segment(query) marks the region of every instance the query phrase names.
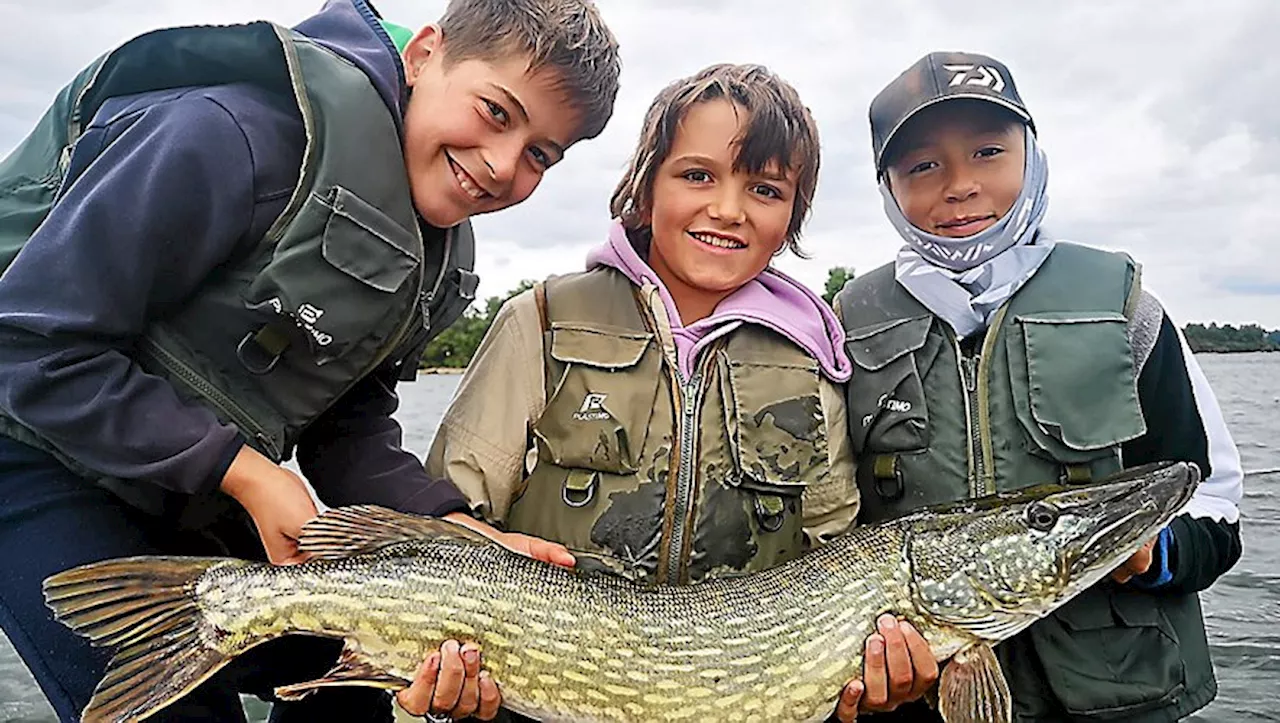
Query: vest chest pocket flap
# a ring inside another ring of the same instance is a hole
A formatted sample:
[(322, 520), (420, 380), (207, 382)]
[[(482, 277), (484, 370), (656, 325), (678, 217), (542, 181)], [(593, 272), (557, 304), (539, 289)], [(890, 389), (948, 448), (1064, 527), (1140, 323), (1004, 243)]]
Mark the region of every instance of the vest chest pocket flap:
[(917, 354), (927, 343), (932, 323), (930, 316), (891, 320), (848, 332), (846, 348), (856, 367), (848, 384), (849, 421), (855, 452), (903, 452), (923, 450), (929, 446), (928, 411)]
[(261, 313), (266, 323), (283, 319), (303, 337), (317, 365), (345, 356), (355, 345), (384, 341), (394, 334), (417, 301), (417, 289), (406, 284), (420, 265), (422, 243), (414, 231), (404, 228), (374, 206), (342, 187), (334, 187), (328, 194), (312, 193), (265, 267), (260, 270), (245, 293), (245, 305)]
[(808, 485), (822, 482), (829, 468), (825, 418), (819, 391), (820, 378), (817, 363), (807, 358), (794, 361), (770, 361), (754, 358), (730, 358), (722, 353), (719, 358), (721, 386), (727, 435), (736, 471), (728, 481), (765, 495), (800, 496)]
[(550, 357), (564, 365), (558, 379), (549, 380), (550, 393), (546, 409), (534, 427), (534, 436), (556, 466), (615, 474), (636, 474), (660, 382), (660, 360), (651, 334), (627, 330), (556, 322), (550, 330)]
[(1135, 368), (1124, 315), (1108, 312), (1053, 312), (1017, 316), (1007, 340), (1008, 361), (1016, 416), (1034, 444), (1053, 458), (1066, 463), (1083, 463), (1126, 441), (1137, 438), (1147, 431), (1137, 397)]

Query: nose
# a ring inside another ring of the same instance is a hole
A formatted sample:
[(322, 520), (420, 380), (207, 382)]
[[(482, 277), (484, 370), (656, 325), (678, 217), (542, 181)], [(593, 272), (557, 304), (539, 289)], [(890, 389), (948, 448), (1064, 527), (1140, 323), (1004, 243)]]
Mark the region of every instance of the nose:
[(945, 192), (946, 200), (950, 202), (962, 202), (977, 196), (981, 190), (981, 186), (975, 173), (962, 165), (954, 169), (948, 174)]
[(516, 175), (519, 164), (524, 152), (524, 146), (520, 139), (510, 138), (497, 143), (482, 154), (482, 158), (492, 184), (498, 186), (492, 190), (499, 191), (506, 191), (512, 184)]
[(730, 224), (742, 224), (745, 220), (745, 213), (741, 190), (731, 184), (725, 184), (720, 187), (719, 192), (708, 206), (708, 215), (712, 218)]

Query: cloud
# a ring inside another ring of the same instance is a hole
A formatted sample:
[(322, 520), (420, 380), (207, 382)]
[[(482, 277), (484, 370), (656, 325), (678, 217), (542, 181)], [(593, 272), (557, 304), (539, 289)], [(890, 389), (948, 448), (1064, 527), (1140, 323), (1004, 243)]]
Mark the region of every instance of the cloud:
[[(625, 76), (614, 119), (601, 137), (575, 147), (523, 206), (476, 219), (483, 296), (499, 294), (523, 278), (578, 269), (588, 246), (604, 238), (609, 196), (635, 144), (642, 114), (655, 93), (668, 82), (715, 62), (763, 62), (794, 83), (818, 120), (823, 143), (823, 171), (804, 242), (813, 260), (781, 259), (779, 267), (820, 288), (830, 265), (848, 265), (864, 271), (890, 260), (900, 242), (883, 215), (871, 168), (866, 108), (876, 91), (930, 49), (983, 51), (1008, 63), (1034, 116), (1051, 164), (1049, 229), (1061, 237), (1132, 253), (1144, 265), (1144, 282), (1158, 293), (1179, 321), (1257, 322), (1280, 328), (1278, 241), (1280, 219), (1280, 54), (1273, 50), (1280, 27), (1280, 2), (1175, 0), (1159, 3), (1029, 3), (1018, 0), (988, 0), (964, 4), (931, 0), (893, 2), (805, 0), (597, 0), (622, 44)], [(35, 10), (17, 3), (0, 6), (0, 153), (16, 144), (60, 86), (95, 55), (137, 33), (165, 25), (257, 19), (294, 23), (320, 6), (313, 0), (231, 0), (194, 4), (181, 0), (51, 0)], [(436, 19), (444, 1), (376, 0), (385, 16), (414, 27)]]

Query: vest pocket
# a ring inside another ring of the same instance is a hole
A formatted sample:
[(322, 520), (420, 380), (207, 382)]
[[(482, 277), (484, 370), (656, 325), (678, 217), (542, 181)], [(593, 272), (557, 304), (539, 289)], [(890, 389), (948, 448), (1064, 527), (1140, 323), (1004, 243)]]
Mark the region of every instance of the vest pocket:
[[(766, 363), (759, 361), (730, 360), (722, 353), (719, 357), (728, 441), (735, 467), (731, 482), (769, 496), (800, 495), (808, 484), (820, 481), (828, 473), (829, 465), (825, 419), (819, 391), (819, 371), (816, 363)], [(781, 515), (782, 505), (767, 499), (759, 508), (762, 521), (768, 518), (771, 510)], [(778, 528), (776, 520), (761, 524)]]
[(1059, 312), (1018, 316), (1007, 341), (1008, 359), (1016, 416), (1035, 446), (1057, 461), (1080, 464), (1106, 454), (1117, 445), (1142, 435), (1146, 430), (1137, 397), (1135, 367), (1127, 333), (1127, 320), (1123, 315), (1109, 312)]
[(846, 348), (856, 367), (847, 387), (849, 429), (855, 452), (904, 452), (925, 450), (929, 443), (928, 409), (916, 353), (925, 346), (932, 323), (931, 317), (898, 319), (848, 331)]
[(1164, 706), (1184, 691), (1185, 670), (1176, 632), (1162, 608), (1160, 597), (1103, 582), (1089, 589), (1028, 630), (1042, 663), (1050, 689), (1070, 714), (1102, 720), (1124, 720), (1143, 711)]
[(534, 436), (545, 451), (543, 458), (560, 467), (584, 469), (614, 474), (635, 474), (637, 470), (659, 385), (660, 361), (650, 333), (555, 323), (550, 332), (550, 356), (565, 365), (563, 371), (554, 382), (545, 411), (533, 428)]
[(400, 292), (419, 265), (421, 243), (412, 231), (403, 228), (376, 208), (341, 187), (334, 187), (326, 196), (312, 193), (265, 267), (260, 270), (245, 293), (245, 304), (274, 321), (284, 318), (287, 329), (304, 337), (317, 365), (339, 358), (373, 336), (388, 336), (402, 322), (407, 295)]

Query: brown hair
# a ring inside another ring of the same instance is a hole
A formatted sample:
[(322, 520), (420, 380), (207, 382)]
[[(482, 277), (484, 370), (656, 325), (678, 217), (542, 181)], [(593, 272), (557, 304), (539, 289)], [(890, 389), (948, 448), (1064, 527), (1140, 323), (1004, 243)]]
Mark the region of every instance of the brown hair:
[(786, 238), (786, 248), (803, 257), (799, 243), (800, 229), (809, 212), (816, 186), (820, 162), (819, 140), (815, 122), (793, 87), (763, 66), (719, 64), (708, 67), (693, 76), (671, 83), (658, 94), (646, 114), (638, 145), (625, 173), (611, 198), (611, 212), (630, 231), (645, 231), (645, 218), (651, 209), (653, 186), (657, 171), (670, 152), (681, 120), (694, 104), (724, 97), (743, 107), (749, 115), (746, 130), (738, 140), (735, 170), (745, 169), (752, 174), (762, 172), (772, 163), (797, 172), (796, 192)]
[(558, 87), (566, 93), (570, 102), (581, 115), (577, 140), (596, 137), (601, 133), (612, 114), (619, 85), (620, 65), (617, 41), (590, 0), (450, 0), (439, 24), (445, 43), (445, 61), (450, 64), (469, 59), (497, 60), (521, 53), (528, 56), (530, 71), (548, 69), (556, 74)]

